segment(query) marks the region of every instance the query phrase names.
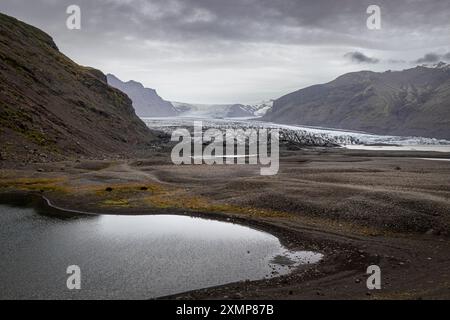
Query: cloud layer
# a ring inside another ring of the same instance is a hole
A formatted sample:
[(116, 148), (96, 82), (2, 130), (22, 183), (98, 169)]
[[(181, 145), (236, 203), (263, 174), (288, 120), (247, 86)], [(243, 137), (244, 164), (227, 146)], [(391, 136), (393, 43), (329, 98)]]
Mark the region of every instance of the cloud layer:
[(411, 67), (409, 62), (436, 58), (425, 54), (433, 52), (445, 59), (450, 51), (450, 7), (447, 0), (386, 0), (376, 1), (381, 8), (382, 29), (374, 31), (366, 28), (367, 6), (374, 4), (372, 0), (278, 0), (81, 0), (76, 1), (82, 11), (82, 31), (71, 31), (65, 28), (66, 10), (73, 0), (1, 0), (0, 11), (14, 16), (45, 30), (53, 36), (63, 52), (80, 63), (93, 66), (127, 79), (134, 79), (156, 88), (167, 99), (191, 102), (216, 103), (250, 102), (273, 98), (308, 85), (331, 80), (343, 73), (358, 70), (364, 65), (378, 72), (394, 67), (401, 68)]

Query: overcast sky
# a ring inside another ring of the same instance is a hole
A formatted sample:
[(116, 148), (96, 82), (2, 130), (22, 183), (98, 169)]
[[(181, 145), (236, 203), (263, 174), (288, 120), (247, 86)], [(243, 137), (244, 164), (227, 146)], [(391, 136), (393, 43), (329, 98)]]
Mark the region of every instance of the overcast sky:
[[(168, 100), (196, 103), (251, 103), (274, 98), (313, 84), (327, 82), (346, 72), (365, 70), (383, 71), (404, 69), (423, 63), (431, 63), (444, 60), (450, 61), (450, 0), (266, 0), (28, 0), (0, 0), (0, 11), (43, 29), (53, 37), (61, 51), (78, 63), (94, 67), (117, 76), (123, 80), (136, 80), (148, 87), (155, 88), (162, 97)], [(66, 9), (71, 3), (81, 7), (81, 30), (66, 29)], [(381, 30), (369, 30), (365, 22), (369, 16), (366, 12), (368, 5), (379, 5), (381, 9)]]

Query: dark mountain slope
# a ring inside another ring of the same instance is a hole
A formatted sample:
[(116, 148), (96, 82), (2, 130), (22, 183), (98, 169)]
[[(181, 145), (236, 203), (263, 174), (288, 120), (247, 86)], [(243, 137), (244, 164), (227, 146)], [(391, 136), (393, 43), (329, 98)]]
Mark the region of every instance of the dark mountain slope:
[(38, 29), (0, 13), (0, 159), (30, 161), (83, 156), (98, 157), (114, 154), (127, 154), (138, 149), (150, 146), (155, 139), (152, 133), (136, 115), (129, 98), (123, 93), (107, 84), (105, 76), (100, 71), (78, 65), (62, 54), (49, 36)]
[(283, 123), (316, 126), (365, 131), (378, 134), (408, 135), (450, 139), (450, 67), (440, 64), (437, 68), (419, 67), (402, 71), (379, 73), (365, 71), (346, 74), (329, 83), (306, 88), (287, 95), (275, 101), (273, 110), (264, 117), (265, 120)]

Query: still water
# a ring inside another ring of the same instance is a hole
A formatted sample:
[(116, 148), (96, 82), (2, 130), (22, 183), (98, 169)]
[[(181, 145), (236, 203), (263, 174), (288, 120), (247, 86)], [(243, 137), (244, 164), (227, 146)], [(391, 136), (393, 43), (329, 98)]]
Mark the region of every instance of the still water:
[[(322, 258), (322, 254), (304, 251), (292, 252), (283, 247), (277, 238), (269, 234), (240, 225), (191, 217), (166, 215), (160, 216), (85, 216), (68, 219), (38, 214), (35, 209), (0, 205), (0, 299), (146, 299), (244, 280), (256, 280), (288, 273), (299, 264), (316, 263)], [(81, 290), (67, 290), (67, 268), (70, 264), (81, 267)]]
[(437, 144), (433, 145), (401, 145), (397, 146), (393, 145), (389, 146), (390, 145), (381, 146), (359, 145), (346, 145), (345, 148), (353, 150), (364, 150), (387, 151), (415, 151), (438, 152), (450, 152), (450, 145), (440, 145)]

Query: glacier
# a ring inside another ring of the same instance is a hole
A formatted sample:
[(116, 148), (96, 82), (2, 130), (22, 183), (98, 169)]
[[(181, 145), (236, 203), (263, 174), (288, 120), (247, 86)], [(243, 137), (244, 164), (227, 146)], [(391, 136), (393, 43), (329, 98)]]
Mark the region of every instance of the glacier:
[(185, 117), (181, 118), (173, 117), (161, 117), (157, 118), (141, 118), (147, 126), (151, 129), (163, 132), (170, 135), (175, 129), (193, 127), (194, 121), (202, 121), (204, 128), (233, 129), (279, 129), (280, 133), (280, 141), (284, 140), (304, 146), (310, 146), (327, 147), (331, 146), (340, 147), (351, 149), (386, 150), (405, 150), (450, 152), (450, 141), (441, 139), (428, 138), (422, 137), (406, 137), (398, 136), (378, 135), (362, 132), (329, 128), (288, 125), (259, 121), (256, 119), (238, 119), (234, 118), (216, 119), (196, 117), (195, 118)]

